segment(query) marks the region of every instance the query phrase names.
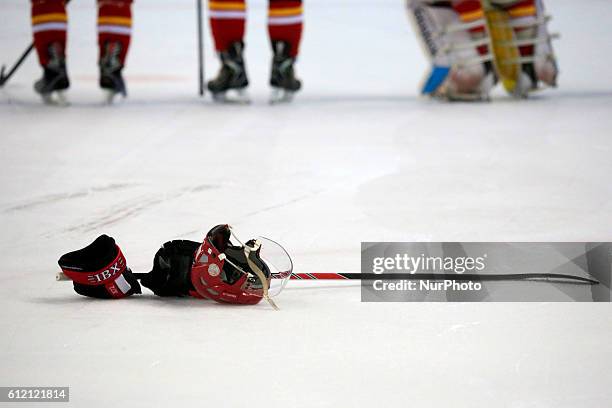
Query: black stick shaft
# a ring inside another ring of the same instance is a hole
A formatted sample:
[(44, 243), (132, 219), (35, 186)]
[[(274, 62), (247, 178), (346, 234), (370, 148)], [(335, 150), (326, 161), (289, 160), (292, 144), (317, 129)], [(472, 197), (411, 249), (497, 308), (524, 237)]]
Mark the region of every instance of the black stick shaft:
[(434, 280), (442, 280), (449, 279), (463, 281), (473, 280), (474, 281), (509, 281), (539, 279), (572, 280), (584, 283), (593, 284), (597, 284), (600, 282), (594, 279), (571, 275), (548, 273), (532, 273), (510, 274), (491, 274), (487, 275), (475, 274), (449, 274), (417, 273), (413, 274), (407, 273), (385, 273), (381, 274), (367, 273), (341, 273), (346, 279), (367, 280), (421, 280), (425, 279)]
[(28, 47), (6, 75), (4, 73), (4, 66), (2, 67), (2, 71), (0, 75), (0, 87), (4, 86), (4, 85), (13, 75), (22, 64), (34, 48), (34, 44), (32, 43)]
[(203, 19), (202, 14), (203, 10), (202, 5), (202, 0), (196, 0), (197, 6), (197, 28), (198, 42), (198, 69), (199, 91), (199, 95), (203, 96), (205, 91), (204, 82), (204, 56), (203, 33)]
[[(409, 274), (411, 273), (385, 273), (381, 274), (367, 273), (338, 273), (336, 278), (317, 278), (317, 273), (313, 273), (311, 278), (299, 278), (309, 280), (410, 280), (440, 280), (475, 281), (514, 281), (542, 279), (565, 281), (573, 281), (577, 283), (595, 285), (600, 283), (594, 279), (571, 275), (548, 273), (501, 274), (477, 275), (479, 274), (445, 274), (423, 273)], [(142, 279), (147, 273), (134, 273), (137, 279)], [(301, 276), (305, 274), (299, 274)], [(295, 276), (299, 275), (293, 274)]]

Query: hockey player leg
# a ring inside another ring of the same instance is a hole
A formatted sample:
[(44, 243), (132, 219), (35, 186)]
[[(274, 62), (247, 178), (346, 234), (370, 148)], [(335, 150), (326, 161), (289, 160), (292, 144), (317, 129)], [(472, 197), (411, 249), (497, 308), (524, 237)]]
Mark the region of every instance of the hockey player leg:
[(272, 87), (271, 103), (288, 102), (292, 100), (294, 94), (301, 89), (301, 81), (296, 78), (294, 66), (298, 56), (303, 24), (303, 9), (301, 0), (269, 0), (268, 21), (268, 30), (273, 52), (271, 68), (270, 83)]
[(54, 104), (67, 105), (64, 92), (70, 85), (67, 73), (65, 52), (66, 46), (67, 15), (64, 0), (32, 0), (31, 6), (33, 38), (40, 64), (43, 69), (43, 77), (34, 84), (35, 91), (40, 94), (44, 102), (48, 104)]
[(554, 35), (549, 34), (546, 24), (550, 17), (545, 16), (543, 4), (540, 0), (483, 0), (483, 4), (488, 8), (487, 18), (491, 33), (496, 65), (506, 89), (509, 93), (517, 97), (525, 97), (530, 92), (540, 89), (541, 84), (552, 87), (556, 86), (558, 71), (556, 62), (551, 43)]
[(216, 50), (222, 64), (216, 78), (208, 82), (207, 87), (211, 92), (215, 101), (223, 102), (248, 103), (248, 96), (246, 92), (248, 81), (244, 58), (244, 44), (243, 40), (245, 29), (246, 7), (244, 0), (210, 0), (209, 5), (210, 22)]
[(488, 99), (489, 92), (496, 80), (492, 67), (489, 40), (486, 34), (484, 17), (478, 0), (455, 0), (451, 2), (435, 0), (407, 0), (408, 12), (417, 33), (432, 64), (432, 68), (425, 80), (421, 90), (422, 94), (453, 100), (479, 100)]
[(132, 23), (131, 6), (132, 0), (98, 0), (98, 33), (99, 55), (99, 66), (100, 72), (99, 85), (106, 93), (106, 102), (111, 104), (117, 95), (127, 97), (127, 89), (122, 74), (130, 43), (131, 37), (131, 27)]

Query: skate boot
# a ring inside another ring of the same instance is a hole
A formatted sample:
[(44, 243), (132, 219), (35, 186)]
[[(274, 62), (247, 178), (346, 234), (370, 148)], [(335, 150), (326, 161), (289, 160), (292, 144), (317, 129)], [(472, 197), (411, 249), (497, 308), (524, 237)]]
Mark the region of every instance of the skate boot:
[(240, 41), (232, 43), (227, 50), (219, 53), (222, 65), (216, 78), (208, 82), (207, 87), (213, 95), (214, 100), (220, 102), (249, 103), (249, 98), (245, 91), (249, 83), (247, 77), (243, 55), (244, 43)]
[(274, 53), (270, 79), (270, 84), (273, 88), (272, 95), (270, 102), (273, 104), (283, 102), (288, 102), (292, 100), (294, 95), (301, 87), (301, 81), (295, 77), (295, 72), (294, 67), (295, 59), (289, 56), (289, 47), (288, 43), (281, 41), (274, 41), (272, 45)]
[(44, 68), (44, 72), (43, 77), (34, 83), (34, 90), (41, 96), (45, 104), (67, 105), (68, 103), (65, 97), (64, 92), (70, 85), (67, 73), (64, 53), (59, 43), (53, 43), (48, 47), (49, 57), (49, 62)]
[(118, 42), (107, 42), (104, 47), (104, 53), (101, 57), (99, 62), (100, 74), (99, 86), (106, 91), (106, 102), (110, 104), (115, 98), (115, 96), (120, 95), (124, 98), (127, 96), (127, 91), (125, 83), (121, 73), (123, 66), (120, 61), (120, 56), (122, 49), (122, 45)]

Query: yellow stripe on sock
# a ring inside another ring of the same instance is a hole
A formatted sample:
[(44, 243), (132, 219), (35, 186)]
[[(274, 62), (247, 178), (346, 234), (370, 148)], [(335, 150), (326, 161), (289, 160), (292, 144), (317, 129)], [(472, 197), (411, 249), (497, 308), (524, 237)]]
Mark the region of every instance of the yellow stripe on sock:
[(98, 25), (119, 25), (124, 26), (131, 27), (132, 23), (132, 19), (128, 17), (106, 16), (102, 16), (97, 19)]
[(288, 8), (270, 9), (269, 12), (269, 16), (273, 17), (278, 16), (284, 16), (301, 15), (303, 12), (303, 7), (295, 7), (293, 8)]
[(233, 2), (209, 2), (209, 9), (214, 10), (229, 10), (242, 11), (246, 10), (246, 6), (245, 3)]
[(483, 9), (480, 9), (469, 12), (460, 13), (460, 17), (463, 22), (469, 22), (480, 19), (484, 17)]
[(533, 5), (528, 5), (530, 6), (525, 6), (516, 8), (512, 8), (508, 10), (509, 15), (514, 18), (518, 17), (535, 16), (536, 14), (536, 7)]
[(67, 15), (62, 13), (51, 13), (50, 14), (46, 14), (34, 16), (31, 18), (33, 26), (35, 24), (50, 22), (67, 22)]

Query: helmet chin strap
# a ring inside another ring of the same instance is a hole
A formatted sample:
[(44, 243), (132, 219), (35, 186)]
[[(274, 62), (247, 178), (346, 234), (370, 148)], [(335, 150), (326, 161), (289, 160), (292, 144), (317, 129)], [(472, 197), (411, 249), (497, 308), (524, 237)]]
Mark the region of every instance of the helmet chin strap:
[[(249, 256), (251, 252), (257, 252), (261, 246), (261, 243), (256, 239), (253, 247), (246, 246), (234, 233), (232, 227), (228, 225), (231, 235), (242, 245), (247, 263), (251, 270), (252, 270), (262, 283), (263, 292), (263, 296), (266, 300), (275, 310), (279, 310), (278, 306), (275, 303), (269, 296), (269, 281), (266, 277), (264, 272), (253, 262), (251, 260)], [(235, 265), (230, 261), (231, 264), (235, 267), (241, 270), (242, 269)], [(226, 261), (229, 261), (227, 258)]]
[(262, 270), (253, 262), (251, 261), (250, 256), (250, 252), (257, 252), (262, 245), (256, 240), (253, 247), (243, 246), (246, 259), (248, 264), (250, 268), (256, 275), (262, 283), (263, 292), (263, 296), (268, 302), (275, 310), (279, 310), (278, 306), (275, 303), (269, 296), (268, 292), (269, 288), (269, 281)]

